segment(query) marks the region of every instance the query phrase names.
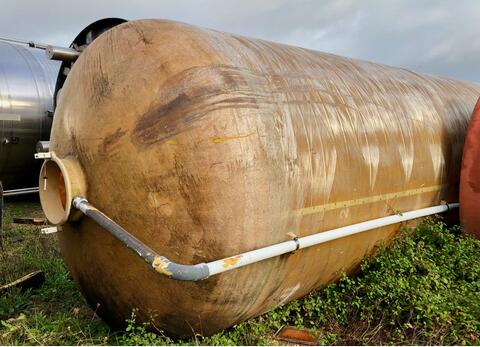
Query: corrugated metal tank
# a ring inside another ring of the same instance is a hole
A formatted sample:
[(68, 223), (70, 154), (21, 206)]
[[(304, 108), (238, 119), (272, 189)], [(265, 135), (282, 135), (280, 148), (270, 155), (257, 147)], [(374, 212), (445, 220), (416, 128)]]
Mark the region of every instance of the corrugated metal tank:
[[(371, 219), (439, 204), (441, 200), (458, 201), (459, 168), (466, 129), (480, 86), (275, 43), (241, 37), (170, 21), (143, 20), (124, 23), (101, 35), (81, 55), (66, 79), (55, 115), (51, 148), (59, 158), (75, 161), (84, 172), (88, 200), (155, 251), (178, 263), (191, 264), (211, 261), (291, 239), (292, 235), (303, 236)], [(153, 317), (158, 327), (177, 337), (199, 332), (207, 335), (299, 297), (338, 278), (342, 271), (350, 272), (381, 242), (388, 242), (400, 226), (387, 227), (344, 238), (251, 265), (198, 282), (182, 282), (163, 277), (148, 268), (143, 261), (91, 220), (86, 218), (63, 225), (59, 237), (63, 255), (88, 301), (105, 320), (121, 325), (136, 307), (141, 321)]]
[(32, 48), (25, 45), (0, 41), (0, 178), (5, 189), (29, 188), (37, 186), (40, 162), (35, 162), (34, 155), (38, 140), (48, 140), (53, 117), (53, 93), (60, 63), (48, 60), (43, 50)]

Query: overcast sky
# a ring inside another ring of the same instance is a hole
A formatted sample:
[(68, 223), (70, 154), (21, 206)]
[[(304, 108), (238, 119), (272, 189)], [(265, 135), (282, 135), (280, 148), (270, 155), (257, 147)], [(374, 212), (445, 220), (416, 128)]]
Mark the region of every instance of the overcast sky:
[(461, 79), (480, 82), (480, 0), (474, 0), (295, 0), (193, 0), (187, 1), (173, 0), (0, 0), (0, 36), (5, 36), (67, 46), (81, 29), (95, 20), (106, 17), (119, 17), (127, 19), (150, 18), (172, 19), (232, 33), (265, 39), (361, 59), (408, 68), (419, 71)]

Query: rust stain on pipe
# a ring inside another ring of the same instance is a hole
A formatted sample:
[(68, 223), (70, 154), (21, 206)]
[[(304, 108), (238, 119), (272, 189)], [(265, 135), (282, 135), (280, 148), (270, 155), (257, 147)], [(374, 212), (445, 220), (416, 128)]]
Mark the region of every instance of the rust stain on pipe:
[(172, 275), (172, 272), (167, 269), (167, 265), (169, 265), (163, 261), (159, 258), (155, 258), (152, 264), (153, 268), (158, 272), (165, 275), (170, 276)]
[(237, 256), (227, 258), (227, 259), (222, 260), (223, 264), (222, 266), (225, 268), (227, 268), (234, 265), (238, 263), (238, 261), (243, 257), (240, 255), (235, 255)]

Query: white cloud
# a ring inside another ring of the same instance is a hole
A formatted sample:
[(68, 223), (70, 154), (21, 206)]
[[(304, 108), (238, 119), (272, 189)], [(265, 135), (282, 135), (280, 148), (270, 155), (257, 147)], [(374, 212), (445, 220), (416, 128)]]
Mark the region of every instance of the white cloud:
[(480, 22), (477, 17), (480, 12), (480, 0), (453, 1), (449, 0), (290, 0), (135, 0), (33, 0), (0, 0), (0, 35), (64, 45), (68, 44), (83, 27), (102, 17), (120, 17), (128, 19), (147, 18), (166, 18), (247, 36), (260, 38), (367, 60), (414, 69), (420, 71), (480, 82), (480, 69), (477, 62), (480, 52)]

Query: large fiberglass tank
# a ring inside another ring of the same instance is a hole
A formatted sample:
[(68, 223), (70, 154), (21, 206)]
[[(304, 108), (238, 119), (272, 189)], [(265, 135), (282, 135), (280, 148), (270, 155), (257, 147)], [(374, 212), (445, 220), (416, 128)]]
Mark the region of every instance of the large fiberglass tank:
[[(175, 337), (197, 332), (209, 334), (283, 304), (337, 279), (343, 271), (351, 271), (381, 242), (388, 242), (398, 229), (398, 223), (300, 249), (301, 237), (348, 225), (440, 204), (442, 200), (457, 203), (460, 162), (467, 124), (480, 90), (480, 85), (420, 74), (410, 71), (279, 44), (236, 36), (170, 21), (142, 20), (124, 23), (102, 34), (82, 52), (67, 77), (56, 108), (50, 148), (41, 176), (41, 200), (48, 219), (60, 226), (59, 238), (62, 251), (71, 272), (89, 303), (97, 308), (97, 313), (111, 323), (122, 324), (135, 308), (140, 320), (154, 319), (157, 326)], [(166, 259), (183, 264), (204, 264), (222, 258), (225, 270), (242, 259), (229, 256), (290, 240), (296, 241), (298, 250), (209, 277), (198, 281), (179, 281), (189, 268), (180, 268), (178, 277)], [(81, 195), (99, 210), (78, 202), (75, 206), (102, 225), (80, 214), (71, 204)], [(153, 251), (164, 256), (153, 259), (154, 272), (139, 256), (149, 260)], [(123, 243), (136, 250), (142, 242), (150, 250), (133, 253)], [(127, 239), (119, 225), (136, 237)], [(112, 219), (101, 219), (99, 209)]]
[(53, 95), (60, 64), (59, 62), (49, 60), (46, 56), (44, 50), (30, 47), (26, 44), (4, 41), (0, 40), (0, 179), (5, 190), (36, 187), (38, 183), (38, 176), (40, 164), (34, 157), (37, 142), (41, 140), (48, 140), (53, 116)]

